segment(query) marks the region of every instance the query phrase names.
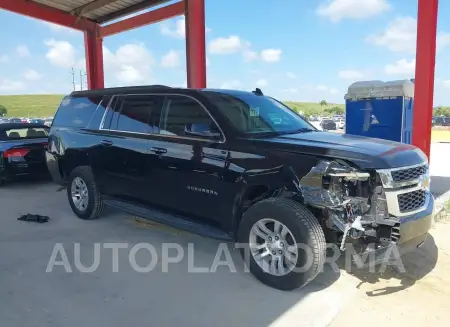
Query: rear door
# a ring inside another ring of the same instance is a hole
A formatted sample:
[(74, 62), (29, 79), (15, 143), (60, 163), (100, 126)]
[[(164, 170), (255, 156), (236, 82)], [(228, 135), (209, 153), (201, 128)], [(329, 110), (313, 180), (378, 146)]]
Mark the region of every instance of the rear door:
[[(225, 139), (222, 132), (203, 105), (193, 98), (182, 95), (171, 95), (167, 97), (158, 122), (151, 123), (155, 126), (150, 146), (150, 152), (156, 155), (159, 159), (157, 165), (148, 165), (149, 176), (153, 176), (151, 182), (156, 185), (157, 191), (152, 200), (158, 204), (185, 213), (195, 216), (216, 219), (220, 224), (222, 219), (220, 213), (225, 211), (221, 209), (222, 204), (221, 197), (229, 191), (230, 184), (225, 180), (226, 163), (228, 152), (225, 147)], [(209, 126), (211, 130), (218, 132), (220, 136), (215, 138), (201, 136), (186, 131), (195, 124), (199, 126)]]
[(103, 124), (100, 131), (101, 135), (100, 143), (104, 185), (105, 193), (119, 197), (146, 200), (153, 191), (152, 187), (147, 183), (150, 178), (151, 170), (147, 170), (151, 160), (149, 156), (149, 141), (151, 130), (149, 120), (153, 110), (157, 110), (163, 105), (164, 96), (142, 95), (125, 95), (115, 97), (111, 107), (105, 116)]

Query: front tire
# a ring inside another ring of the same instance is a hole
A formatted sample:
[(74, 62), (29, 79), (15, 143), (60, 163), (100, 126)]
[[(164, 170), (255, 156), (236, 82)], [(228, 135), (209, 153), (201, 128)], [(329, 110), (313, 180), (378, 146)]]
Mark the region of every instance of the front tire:
[(91, 167), (87, 166), (81, 166), (74, 169), (69, 175), (67, 187), (67, 194), (70, 205), (74, 213), (80, 218), (86, 220), (90, 220), (98, 218), (101, 214), (104, 208), (103, 202), (97, 186), (95, 180)]
[(241, 248), (241, 254), (249, 265), (250, 272), (259, 280), (266, 285), (282, 290), (291, 290), (305, 286), (321, 272), (326, 258), (326, 243), (323, 231), (319, 223), (312, 213), (296, 201), (284, 198), (271, 198), (256, 203), (245, 212), (240, 223), (237, 238)]

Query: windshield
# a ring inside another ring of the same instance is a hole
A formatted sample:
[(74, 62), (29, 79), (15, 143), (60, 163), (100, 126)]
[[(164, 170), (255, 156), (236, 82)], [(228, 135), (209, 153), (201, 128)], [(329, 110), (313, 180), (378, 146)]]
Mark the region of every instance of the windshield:
[(288, 107), (277, 101), (269, 97), (242, 92), (233, 96), (219, 92), (205, 91), (205, 96), (218, 107), (221, 112), (240, 133), (249, 134), (263, 134), (267, 133), (280, 134), (301, 132), (314, 131), (317, 130)]

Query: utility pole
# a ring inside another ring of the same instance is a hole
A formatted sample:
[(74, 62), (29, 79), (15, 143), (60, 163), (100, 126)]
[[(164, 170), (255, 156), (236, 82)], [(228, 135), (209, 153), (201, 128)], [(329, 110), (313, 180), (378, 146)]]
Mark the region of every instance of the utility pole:
[(71, 71), (72, 77), (73, 91), (75, 91), (75, 80), (74, 67), (72, 67)]
[[(80, 90), (84, 90), (83, 89), (84, 76), (88, 76), (86, 75), (88, 74), (84, 73), (83, 72), (80, 68)], [(87, 85), (87, 80), (86, 83), (85, 85)]]

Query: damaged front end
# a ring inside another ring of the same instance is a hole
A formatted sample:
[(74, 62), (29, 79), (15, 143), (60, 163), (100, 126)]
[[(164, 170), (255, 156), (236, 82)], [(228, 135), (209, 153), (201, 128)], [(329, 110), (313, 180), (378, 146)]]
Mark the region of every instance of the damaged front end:
[(339, 233), (342, 237), (340, 244), (341, 250), (345, 249), (347, 238), (359, 239), (363, 245), (373, 245), (377, 248), (387, 246), (398, 241), (399, 237), (399, 220), (389, 214), (387, 201), (382, 182), (376, 171), (368, 172), (358, 170), (342, 160), (324, 161), (318, 163), (311, 171), (296, 183), (303, 197), (305, 204), (320, 210), (324, 226)]

